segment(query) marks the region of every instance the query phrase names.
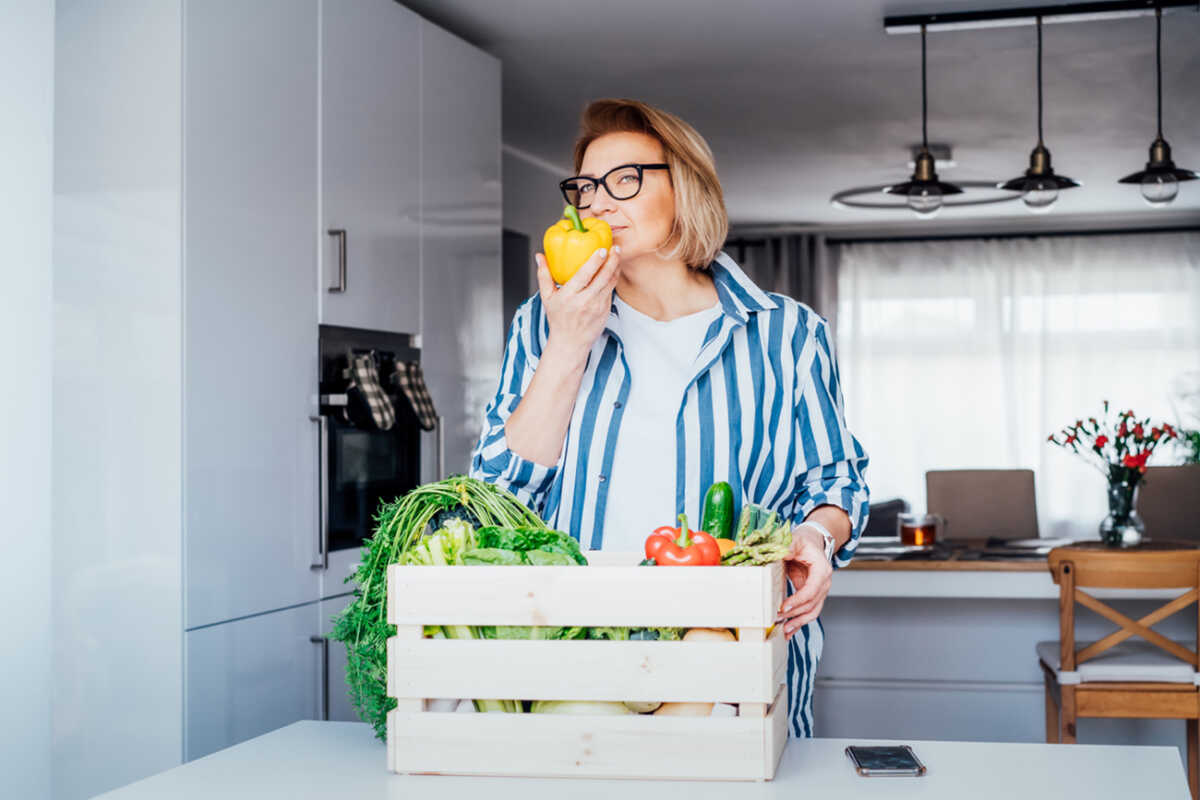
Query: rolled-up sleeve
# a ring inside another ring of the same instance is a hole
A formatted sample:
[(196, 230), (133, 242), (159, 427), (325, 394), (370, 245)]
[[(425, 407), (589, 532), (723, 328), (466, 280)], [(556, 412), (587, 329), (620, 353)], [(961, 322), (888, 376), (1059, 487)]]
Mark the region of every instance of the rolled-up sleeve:
[(509, 491), (534, 512), (541, 515), (547, 495), (557, 472), (557, 466), (545, 466), (521, 457), (509, 448), (505, 433), (505, 422), (516, 409), (531, 380), (537, 365), (537, 350), (534, 346), (533, 318), (540, 318), (540, 298), (535, 296), (523, 304), (515, 314), (506, 343), (501, 374), (497, 392), (484, 411), (481, 435), (473, 451), (469, 473), (470, 477), (492, 483)]
[(852, 434), (846, 424), (838, 370), (826, 322), (814, 314), (797, 365), (796, 380), (795, 435), (801, 451), (795, 478), (794, 522), (799, 523), (819, 505), (835, 505), (848, 513), (852, 525), (851, 538), (833, 556), (834, 569), (850, 564), (869, 514), (869, 490), (865, 479), (868, 457), (860, 442)]

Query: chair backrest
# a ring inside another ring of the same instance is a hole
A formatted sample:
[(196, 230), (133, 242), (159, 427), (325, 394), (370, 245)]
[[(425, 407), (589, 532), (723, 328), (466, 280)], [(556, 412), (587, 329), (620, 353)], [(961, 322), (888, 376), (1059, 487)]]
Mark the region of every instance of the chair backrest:
[(1149, 467), (1138, 490), (1137, 508), (1146, 525), (1146, 535), (1155, 539), (1200, 540), (1200, 463), (1190, 465)]
[[(1152, 630), (1151, 626), (1193, 604), (1198, 604), (1196, 626), (1200, 634), (1200, 550), (1164, 542), (1144, 544), (1136, 549), (1109, 548), (1098, 542), (1052, 549), (1047, 559), (1052, 576), (1059, 589), (1061, 668), (1068, 671), (1076, 669), (1077, 665), (1136, 635), (1200, 670), (1200, 655)], [(1183, 589), (1189, 590), (1142, 618), (1134, 621), (1079, 588)], [(1076, 604), (1082, 605), (1119, 626), (1119, 630), (1080, 650), (1075, 650), (1074, 621)]]
[(1036, 508), (1034, 471), (1027, 469), (933, 470), (926, 472), (927, 510), (941, 516), (947, 521), (945, 536), (952, 539), (1018, 539), (1035, 538), (1039, 535)]

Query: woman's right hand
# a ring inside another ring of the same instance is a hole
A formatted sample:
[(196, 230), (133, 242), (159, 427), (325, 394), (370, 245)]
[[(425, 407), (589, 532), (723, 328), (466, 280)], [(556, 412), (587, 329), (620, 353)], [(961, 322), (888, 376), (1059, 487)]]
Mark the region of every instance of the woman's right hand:
[(610, 251), (597, 250), (565, 284), (556, 288), (543, 253), (536, 255), (539, 292), (547, 318), (550, 333), (547, 346), (562, 353), (564, 358), (581, 364), (604, 329), (611, 311), (612, 296), (619, 274), (619, 246), (614, 246)]

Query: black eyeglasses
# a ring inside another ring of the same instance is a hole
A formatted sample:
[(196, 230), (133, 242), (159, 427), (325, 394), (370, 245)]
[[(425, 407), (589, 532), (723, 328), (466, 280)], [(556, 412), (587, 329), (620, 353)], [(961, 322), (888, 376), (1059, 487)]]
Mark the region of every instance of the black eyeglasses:
[(570, 177), (560, 183), (560, 188), (567, 203), (579, 209), (584, 209), (589, 207), (599, 185), (603, 185), (611, 197), (616, 200), (627, 200), (637, 195), (642, 186), (643, 170), (669, 169), (669, 165), (662, 163), (655, 164), (626, 164), (614, 168), (598, 179), (581, 176)]

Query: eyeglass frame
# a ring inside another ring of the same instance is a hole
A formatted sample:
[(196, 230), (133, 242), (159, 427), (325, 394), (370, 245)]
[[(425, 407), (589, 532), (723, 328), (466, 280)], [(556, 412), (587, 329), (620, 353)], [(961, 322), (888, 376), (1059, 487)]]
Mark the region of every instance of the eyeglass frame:
[[(638, 163), (629, 163), (614, 167), (598, 178), (580, 175), (570, 177), (561, 181), (559, 185), (561, 193), (568, 204), (572, 203), (566, 186), (567, 182), (582, 180), (591, 181), (598, 189), (601, 185), (613, 200), (627, 200), (637, 196), (644, 184), (644, 171), (648, 169), (670, 169), (669, 165), (665, 163), (642, 164)], [(637, 189), (632, 195), (622, 198), (616, 198), (606, 181), (607, 177), (615, 172), (630, 167), (636, 168), (637, 170), (639, 184)], [(587, 206), (576, 206), (576, 208), (581, 209), (590, 207), (591, 203)]]

